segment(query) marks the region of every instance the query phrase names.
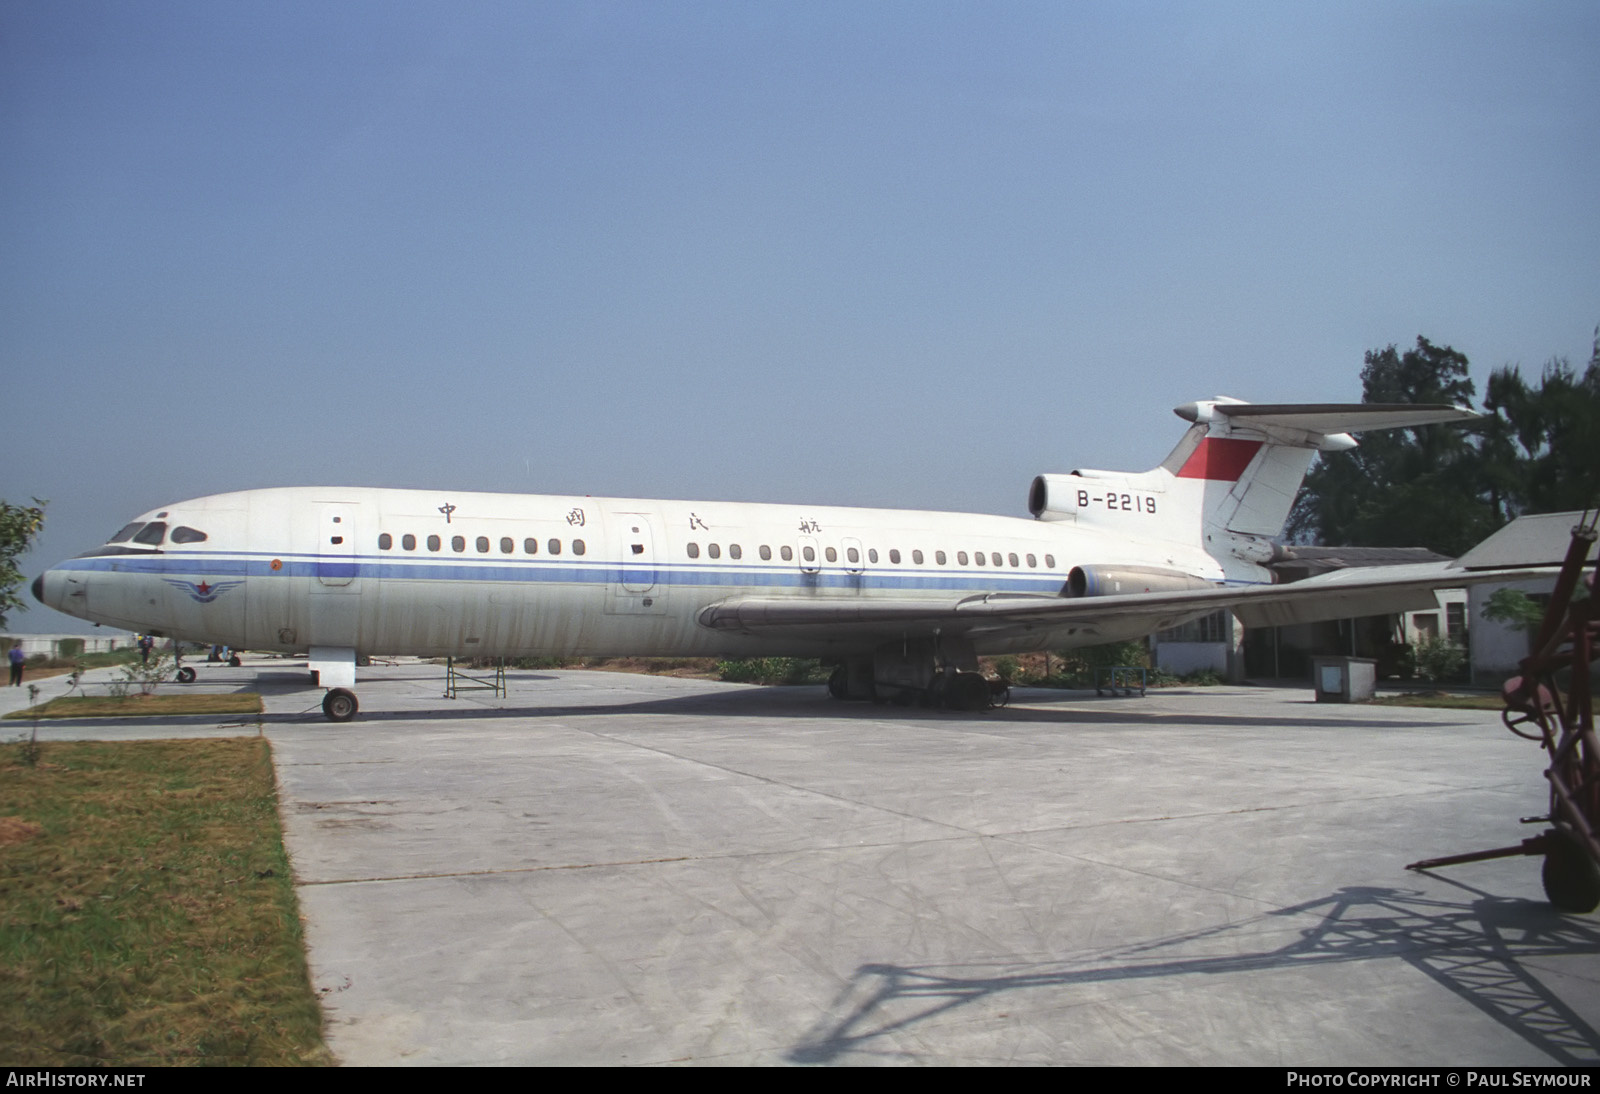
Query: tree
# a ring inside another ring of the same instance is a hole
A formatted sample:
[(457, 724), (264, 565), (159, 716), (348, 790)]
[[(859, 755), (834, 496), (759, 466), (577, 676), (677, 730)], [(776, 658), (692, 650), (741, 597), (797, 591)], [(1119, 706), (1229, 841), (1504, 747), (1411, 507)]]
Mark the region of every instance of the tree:
[[(1484, 494), (1474, 433), (1459, 427), (1433, 426), (1365, 434), (1355, 450), (1320, 455), (1292, 512), (1288, 527), (1292, 539), (1314, 539), (1327, 545), (1418, 546), (1457, 556), (1504, 522)], [(1394, 345), (1366, 353), (1362, 375), (1363, 403), (1445, 403), (1470, 406), (1476, 394), (1465, 355), (1419, 336), (1415, 347), (1401, 354)]]
[(14, 506), (0, 499), (0, 627), (6, 626), (8, 612), (14, 609), (26, 610), (27, 605), (15, 592), (22, 582), (22, 575), (16, 560), (29, 549), (43, 522), (45, 502), (34, 497), (32, 506)]
[(1501, 367), (1489, 379), (1484, 408), (1494, 413), (1483, 431), (1481, 447), (1485, 479), (1508, 518), (1522, 512), (1536, 513), (1586, 509), (1600, 503), (1600, 331), (1597, 327), (1592, 355), (1583, 375), (1577, 375), (1565, 359), (1556, 358), (1546, 365), (1538, 388), (1529, 387), (1516, 366)]

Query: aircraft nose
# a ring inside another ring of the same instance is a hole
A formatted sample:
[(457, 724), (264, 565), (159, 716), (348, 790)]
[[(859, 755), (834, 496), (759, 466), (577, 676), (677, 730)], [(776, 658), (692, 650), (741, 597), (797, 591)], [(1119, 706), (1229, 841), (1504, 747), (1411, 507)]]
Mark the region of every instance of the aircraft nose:
[(44, 596), (44, 576), (42, 573), (32, 582), (31, 587), (32, 594), (36, 601), (41, 603), (45, 603)]

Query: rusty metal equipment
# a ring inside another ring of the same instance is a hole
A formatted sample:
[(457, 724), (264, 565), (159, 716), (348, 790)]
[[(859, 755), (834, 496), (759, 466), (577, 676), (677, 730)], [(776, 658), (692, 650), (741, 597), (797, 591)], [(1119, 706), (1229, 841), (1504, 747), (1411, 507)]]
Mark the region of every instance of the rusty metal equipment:
[(1519, 855), (1544, 856), (1542, 879), (1546, 895), (1557, 909), (1585, 914), (1600, 905), (1600, 742), (1596, 739), (1590, 671), (1600, 640), (1600, 602), (1594, 573), (1584, 576), (1585, 562), (1599, 537), (1600, 511), (1585, 511), (1572, 532), (1570, 544), (1529, 656), (1521, 662), (1521, 674), (1508, 680), (1503, 687), (1503, 722), (1514, 734), (1538, 742), (1551, 758), (1545, 776), (1550, 786), (1550, 807), (1547, 815), (1523, 818), (1523, 823), (1547, 823), (1549, 828), (1517, 845), (1411, 863), (1407, 868), (1417, 870)]

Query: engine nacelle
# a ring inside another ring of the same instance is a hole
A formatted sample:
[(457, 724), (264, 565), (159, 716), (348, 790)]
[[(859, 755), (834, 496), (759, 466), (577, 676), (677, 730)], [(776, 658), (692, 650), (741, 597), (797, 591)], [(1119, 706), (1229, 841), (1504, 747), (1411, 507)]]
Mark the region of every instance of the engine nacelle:
[(1124, 565), (1088, 565), (1074, 567), (1069, 573), (1065, 593), (1068, 597), (1090, 597), (1208, 589), (1216, 587), (1215, 583), (1181, 571), (1162, 568)]
[(1075, 519), (1079, 509), (1076, 492), (1083, 485), (1081, 477), (1071, 475), (1043, 474), (1035, 477), (1029, 489), (1028, 506), (1031, 515), (1042, 520), (1062, 520)]

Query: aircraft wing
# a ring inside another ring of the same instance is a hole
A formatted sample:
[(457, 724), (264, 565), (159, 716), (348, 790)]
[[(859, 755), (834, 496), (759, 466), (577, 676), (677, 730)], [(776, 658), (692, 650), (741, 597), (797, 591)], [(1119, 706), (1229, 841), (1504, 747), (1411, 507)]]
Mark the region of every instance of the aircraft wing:
[(1082, 641), (1081, 635), (1093, 636), (1103, 627), (1122, 633), (1134, 626), (1147, 633), (1172, 627), (1223, 608), (1234, 612), (1246, 627), (1281, 625), (1434, 608), (1434, 590), (1530, 576), (1529, 568), (1469, 570), (1451, 562), (1345, 569), (1287, 584), (1075, 598), (1009, 594), (994, 594), (901, 601), (822, 596), (806, 598), (733, 597), (702, 609), (698, 622), (711, 629), (777, 637), (817, 636), (824, 631), (842, 638), (890, 640), (908, 634), (958, 634), (976, 638), (1044, 631), (1051, 634), (1045, 641)]

